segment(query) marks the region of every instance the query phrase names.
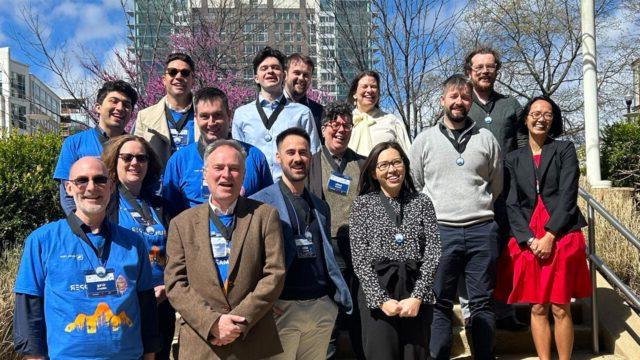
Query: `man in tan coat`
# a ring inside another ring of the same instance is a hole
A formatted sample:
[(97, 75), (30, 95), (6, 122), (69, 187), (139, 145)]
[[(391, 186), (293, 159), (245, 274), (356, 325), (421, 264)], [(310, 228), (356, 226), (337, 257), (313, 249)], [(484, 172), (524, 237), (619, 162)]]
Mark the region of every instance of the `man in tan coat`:
[(206, 181), (211, 193), (208, 203), (186, 210), (172, 220), (170, 225), (167, 246), (168, 262), (165, 271), (165, 282), (168, 299), (182, 317), (179, 331), (180, 359), (258, 359), (281, 353), (282, 349), (272, 311), (273, 303), (277, 300), (284, 285), (285, 272), (282, 233), (278, 212), (270, 206), (239, 196), (244, 177), (246, 153), (241, 145), (233, 140), (217, 140), (206, 148), (204, 169)]
[(192, 89), (194, 82), (195, 63), (189, 55), (182, 53), (172, 53), (167, 57), (162, 81), (167, 95), (155, 104), (138, 112), (134, 128), (131, 132), (135, 135), (143, 137), (148, 141), (160, 160), (162, 168), (164, 168), (170, 156), (175, 152), (197, 141), (199, 137), (199, 130), (194, 121), (194, 109), (192, 99)]

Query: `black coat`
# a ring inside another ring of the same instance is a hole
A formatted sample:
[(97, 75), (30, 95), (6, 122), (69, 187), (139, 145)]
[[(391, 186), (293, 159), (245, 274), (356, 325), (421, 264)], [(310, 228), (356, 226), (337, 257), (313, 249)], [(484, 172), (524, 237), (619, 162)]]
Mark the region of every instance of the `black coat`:
[[(540, 189), (542, 200), (550, 215), (550, 219), (545, 226), (547, 230), (555, 233), (559, 236), (573, 230), (578, 230), (587, 224), (577, 205), (580, 172), (575, 148), (573, 142), (548, 139), (543, 146), (540, 166), (538, 173), (540, 177)], [(532, 152), (530, 146), (525, 146), (507, 154), (505, 161), (505, 183), (507, 214), (512, 234), (521, 245), (525, 245), (529, 238), (535, 237), (529, 225), (537, 200), (536, 185), (536, 175)]]

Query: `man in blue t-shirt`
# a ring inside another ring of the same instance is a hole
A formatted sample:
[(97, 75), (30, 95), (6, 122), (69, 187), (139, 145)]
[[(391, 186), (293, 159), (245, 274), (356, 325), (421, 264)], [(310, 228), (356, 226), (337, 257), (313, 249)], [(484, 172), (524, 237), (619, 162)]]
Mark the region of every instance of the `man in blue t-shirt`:
[(171, 53), (165, 61), (165, 68), (162, 80), (167, 95), (157, 103), (139, 112), (132, 134), (146, 138), (158, 157), (163, 169), (166, 165), (167, 161), (173, 153), (197, 141), (199, 136), (197, 128), (194, 124), (194, 111), (192, 99), (192, 88), (194, 83), (195, 63), (189, 55), (182, 53)]
[(71, 167), (65, 191), (74, 199), (77, 210), (64, 219), (47, 224), (37, 229), (27, 238), (15, 285), (14, 344), (16, 352), (29, 358), (74, 359), (152, 359), (161, 346), (156, 313), (156, 304), (149, 260), (145, 244), (137, 234), (108, 221), (105, 216), (113, 184), (102, 161), (94, 157), (83, 157)]
[(100, 157), (103, 150), (103, 144), (111, 138), (124, 134), (124, 129), (130, 118), (138, 97), (137, 93), (127, 82), (120, 80), (105, 82), (98, 92), (96, 102), (95, 109), (99, 116), (99, 121), (97, 127), (80, 132), (69, 137), (64, 141), (54, 173), (53, 178), (60, 181), (60, 200), (62, 208), (67, 215), (75, 211), (75, 205), (72, 197), (66, 193), (66, 182), (69, 178), (69, 172), (72, 165), (81, 158), (87, 156)]
[[(226, 94), (217, 88), (208, 87), (200, 89), (193, 98), (196, 105), (196, 123), (201, 137), (198, 142), (190, 145), (177, 152), (169, 159), (163, 177), (163, 196), (167, 201), (166, 209), (172, 218), (184, 210), (206, 202), (209, 195), (209, 190), (203, 176), (203, 155), (207, 147), (218, 139), (225, 139), (229, 138), (230, 121), (231, 117)], [(246, 143), (240, 142), (247, 154), (245, 165), (246, 170), (241, 195), (248, 196), (274, 183), (264, 154), (257, 148)]]

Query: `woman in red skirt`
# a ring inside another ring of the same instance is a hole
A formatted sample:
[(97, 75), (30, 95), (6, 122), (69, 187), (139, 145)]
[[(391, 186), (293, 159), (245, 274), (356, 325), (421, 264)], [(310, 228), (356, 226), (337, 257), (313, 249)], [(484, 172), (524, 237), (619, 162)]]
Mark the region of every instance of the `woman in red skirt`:
[(562, 115), (559, 107), (548, 97), (537, 97), (528, 102), (520, 116), (529, 131), (529, 145), (507, 154), (505, 161), (507, 209), (512, 237), (499, 260), (499, 268), (495, 296), (510, 303), (530, 303), (532, 335), (539, 358), (543, 360), (551, 359), (551, 331), (548, 319), (549, 310), (553, 313), (555, 341), (560, 360), (570, 360), (573, 346), (573, 326), (570, 309), (571, 298), (590, 297), (591, 288), (585, 249), (585, 240), (580, 228), (586, 226), (586, 222), (577, 205), (579, 170), (575, 148), (572, 142), (553, 139), (562, 133)]

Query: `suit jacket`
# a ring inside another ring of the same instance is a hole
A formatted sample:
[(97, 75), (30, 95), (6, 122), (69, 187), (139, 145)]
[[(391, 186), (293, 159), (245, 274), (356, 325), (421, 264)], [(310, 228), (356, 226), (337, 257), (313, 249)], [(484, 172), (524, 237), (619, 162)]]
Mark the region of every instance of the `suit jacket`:
[[(552, 231), (561, 235), (570, 231), (579, 229), (587, 225), (585, 220), (577, 205), (580, 172), (575, 148), (573, 142), (548, 139), (543, 146), (539, 171), (540, 176), (539, 185), (542, 200), (551, 216), (545, 227), (548, 231)], [(525, 245), (528, 239), (535, 236), (528, 226), (537, 201), (535, 168), (532, 151), (528, 145), (507, 154), (505, 161), (505, 183), (507, 194), (507, 213), (512, 234), (521, 245)]]
[[(172, 154), (171, 140), (171, 136), (165, 113), (166, 95), (157, 103), (138, 112), (136, 121), (133, 130), (133, 134), (144, 138), (148, 141), (158, 157), (163, 170), (169, 158)], [(200, 132), (196, 124), (194, 127), (195, 140), (199, 140)]]
[[(324, 181), (328, 180), (322, 178), (322, 163), (323, 151), (321, 150), (312, 156), (310, 166), (309, 175), (306, 180), (306, 185), (309, 191), (320, 198), (324, 200), (323, 191)], [(345, 152), (344, 156), (349, 162), (353, 161), (357, 161), (361, 171), (366, 160), (366, 157), (360, 155), (348, 147)]]
[[(168, 259), (165, 271), (166, 293), (171, 304), (182, 317), (179, 330), (180, 358), (189, 359), (257, 359), (281, 353), (282, 349), (272, 311), (273, 304), (278, 298), (284, 285), (285, 274), (282, 232), (277, 212), (274, 208), (240, 196), (235, 209), (236, 225), (232, 237), (227, 293), (221, 288), (210, 244), (209, 229), (209, 203), (186, 210), (172, 220), (170, 224), (166, 251)], [(212, 346), (210, 332), (215, 321), (223, 314), (232, 314), (246, 317), (247, 323), (242, 325), (243, 335), (230, 344), (223, 346)]]
[[(333, 296), (335, 302), (350, 314), (353, 306), (351, 295), (336, 261), (328, 234), (330, 234), (330, 213), (328, 205), (322, 200), (312, 193), (310, 193), (314, 215), (320, 223), (320, 232), (321, 232), (325, 262), (328, 274), (334, 286), (335, 292)], [(279, 181), (274, 184), (252, 195), (251, 198), (272, 206), (278, 210), (282, 226), (284, 243), (285, 260), (287, 270), (291, 265), (296, 256), (296, 246), (294, 240), (294, 233), (284, 197), (280, 188)]]

